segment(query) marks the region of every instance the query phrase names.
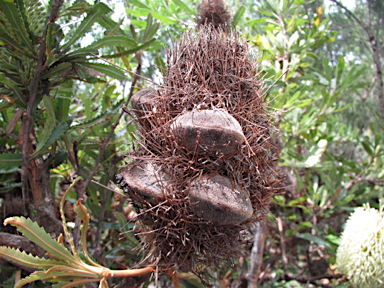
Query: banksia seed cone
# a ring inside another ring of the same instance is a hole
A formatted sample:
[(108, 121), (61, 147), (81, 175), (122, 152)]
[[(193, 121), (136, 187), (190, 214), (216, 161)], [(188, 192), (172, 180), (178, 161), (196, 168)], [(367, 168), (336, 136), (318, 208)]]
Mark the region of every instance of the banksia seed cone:
[(262, 94), (262, 82), (256, 78), (257, 63), (251, 59), (247, 43), (234, 34), (225, 35), (211, 25), (204, 25), (196, 32), (187, 32), (168, 54), (167, 73), (162, 86), (141, 91), (132, 96), (132, 107), (139, 123), (138, 132), (140, 140), (139, 147), (132, 155), (136, 160), (122, 169), (121, 174), (117, 175), (117, 181), (130, 196), (138, 210), (138, 218), (144, 227), (140, 235), (143, 245), (151, 251), (147, 261), (167, 268), (173, 266), (184, 271), (195, 270), (202, 264), (218, 266), (243, 253), (244, 231), (251, 224), (262, 219), (267, 212), (270, 200), (276, 190), (274, 177), (272, 156), (270, 151), (274, 129), (271, 125)]
[(336, 261), (339, 271), (343, 273), (349, 280), (352, 287), (371, 288), (380, 287), (384, 287), (384, 214), (371, 207), (367, 206), (357, 208), (350, 216), (346, 223), (346, 226), (341, 237), (341, 242), (337, 252), (337, 257)]

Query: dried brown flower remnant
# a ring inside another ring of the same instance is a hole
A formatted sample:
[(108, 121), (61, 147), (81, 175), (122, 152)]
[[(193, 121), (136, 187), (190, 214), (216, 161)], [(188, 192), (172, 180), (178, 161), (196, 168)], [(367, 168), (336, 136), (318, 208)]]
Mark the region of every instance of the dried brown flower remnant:
[(223, 0), (202, 0), (202, 3), (198, 7), (198, 17), (197, 22), (198, 26), (210, 24), (216, 29), (220, 28), (226, 30), (229, 26), (232, 17), (230, 11), (226, 5)]
[[(267, 212), (270, 201), (276, 190), (276, 183), (272, 169), (273, 156), (269, 153), (274, 129), (270, 124), (262, 95), (262, 82), (256, 75), (257, 63), (252, 60), (247, 43), (235, 34), (224, 34), (212, 25), (204, 25), (196, 32), (188, 31), (168, 54), (167, 71), (162, 86), (142, 91), (131, 99), (139, 125), (140, 145), (131, 156), (143, 162), (133, 162), (133, 166), (139, 163), (146, 163), (139, 172), (132, 168), (124, 168), (118, 178), (119, 183), (137, 205), (139, 219), (146, 230), (139, 233), (144, 247), (151, 251), (147, 261), (165, 268), (172, 267), (186, 271), (197, 270), (200, 264), (217, 267), (242, 254), (244, 241), (242, 232), (253, 222), (257, 221)], [(146, 184), (138, 190), (134, 183)], [(153, 172), (147, 164), (157, 168)], [(146, 199), (152, 193), (154, 199)]]

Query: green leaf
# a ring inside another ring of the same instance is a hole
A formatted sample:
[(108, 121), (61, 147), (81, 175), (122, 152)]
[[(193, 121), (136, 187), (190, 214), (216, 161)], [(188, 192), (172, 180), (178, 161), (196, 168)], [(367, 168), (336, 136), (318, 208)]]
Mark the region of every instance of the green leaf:
[(104, 15), (112, 11), (108, 6), (103, 3), (99, 3), (92, 7), (92, 8), (88, 14), (80, 24), (76, 31), (74, 33), (71, 39), (67, 43), (66, 42), (62, 48), (65, 51), (69, 50), (71, 45), (72, 45), (88, 31), (93, 25), (96, 22)]
[(99, 21), (99, 24), (106, 29), (114, 33), (109, 33), (114, 35), (116, 34), (121, 35), (125, 35), (124, 31), (120, 28), (120, 24), (114, 21), (110, 18), (104, 15)]
[(56, 125), (56, 120), (55, 113), (51, 99), (48, 96), (44, 95), (43, 97), (43, 101), (46, 108), (48, 114), (48, 118), (46, 120), (44, 124), (44, 128), (42, 130), (41, 136), (39, 137), (39, 141), (34, 154), (36, 154), (41, 151), (43, 147), (45, 147), (46, 144), (52, 132)]
[(0, 83), (2, 83), (6, 85), (10, 89), (13, 91), (13, 95), (8, 95), (14, 99), (20, 108), (26, 109), (26, 103), (24, 99), (24, 95), (22, 93), (19, 89), (17, 85), (15, 85), (2, 73), (0, 73)]
[(63, 62), (65, 63), (61, 63), (49, 69), (45, 72), (43, 73), (41, 78), (44, 79), (46, 79), (55, 77), (59, 77), (64, 73), (72, 69), (72, 64), (67, 62)]
[(99, 54), (98, 49), (88, 46), (88, 47), (81, 48), (76, 50), (73, 52), (69, 53), (60, 59), (64, 59), (67, 61), (73, 60), (76, 59), (86, 59), (87, 56), (93, 56), (92, 54), (98, 55)]
[(373, 151), (373, 150), (369, 142), (364, 140), (362, 141), (361, 142), (362, 146), (363, 145), (365, 151), (372, 157), (374, 152)]
[(34, 47), (33, 47), (31, 39), (30, 39), (25, 26), (14, 3), (9, 1), (0, 0), (0, 8), (6, 16), (8, 20), (12, 26), (13, 30), (20, 40), (20, 44), (25, 45), (29, 51), (34, 51)]
[(108, 109), (103, 113), (96, 117), (88, 121), (81, 124), (75, 125), (71, 127), (71, 130), (76, 129), (82, 128), (83, 129), (88, 128), (92, 126), (96, 125), (104, 121), (108, 118), (114, 115), (124, 101), (125, 100), (121, 100), (113, 107), (109, 109)]
[(150, 8), (141, 1), (137, 0), (130, 0), (129, 3), (136, 6), (140, 8), (142, 8), (150, 10), (152, 9)]
[(234, 26), (236, 26), (243, 17), (244, 14), (246, 10), (246, 8), (243, 4), (242, 6), (240, 6), (238, 10), (236, 12), (233, 18), (233, 22), (232, 20)]
[(2, 257), (13, 263), (24, 266), (31, 267), (37, 269), (44, 269), (52, 267), (54, 265), (62, 265), (62, 263), (54, 260), (42, 258), (40, 258), (31, 254), (27, 254), (25, 251), (21, 251), (13, 248), (8, 247), (0, 246), (0, 253), (1, 257)]
[(323, 246), (327, 248), (332, 251), (334, 250), (331, 244), (328, 242), (316, 236), (309, 233), (298, 233), (297, 232), (296, 237), (312, 242), (313, 242), (321, 246)]
[(90, 45), (87, 47), (91, 47), (95, 49), (98, 49), (102, 47), (109, 47), (120, 46), (132, 49), (138, 46), (136, 42), (133, 40), (125, 36), (106, 36), (101, 39), (94, 42)]
[(49, 135), (48, 139), (45, 142), (40, 148), (39, 150), (35, 149), (37, 150), (30, 156), (32, 157), (36, 157), (40, 151), (44, 151), (46, 149), (55, 141), (63, 135), (65, 134), (65, 133), (69, 128), (69, 124), (65, 121), (66, 122), (61, 122), (57, 124)]
[(143, 50), (152, 45), (156, 40), (154, 38), (150, 40), (135, 48), (111, 55), (102, 55), (101, 58), (107, 58), (105, 59), (112, 58), (116, 58), (129, 55), (135, 53), (140, 50)]
[(59, 90), (56, 93), (54, 100), (55, 104), (54, 105), (56, 117), (59, 122), (63, 122), (67, 120), (69, 115), (69, 109), (72, 97), (73, 83), (72, 81), (67, 81), (66, 83), (62, 83)]
[(261, 24), (265, 23), (268, 18), (258, 18), (260, 19), (255, 19), (248, 21), (247, 26), (252, 26)]
[(2, 29), (0, 27), (0, 40), (1, 45), (7, 44), (12, 46), (16, 49), (22, 52), (26, 55), (32, 58), (36, 58), (36, 56), (29, 51), (25, 49), (25, 47), (21, 44), (20, 44), (7, 33)]
[(189, 14), (192, 15), (196, 14), (195, 13), (195, 11), (189, 8), (190, 7), (181, 0), (173, 0), (173, 4), (174, 3), (178, 6), (183, 10)]
[(111, 77), (118, 80), (122, 81), (126, 79), (126, 76), (124, 71), (118, 68), (111, 65), (107, 65), (99, 63), (84, 63), (83, 66), (84, 66), (102, 73), (107, 76)]
[(44, 249), (56, 260), (60, 260), (66, 262), (72, 262), (76, 261), (73, 255), (65, 248), (54, 239), (41, 227), (35, 222), (28, 218), (22, 217), (11, 217), (4, 220), (4, 225), (10, 224), (18, 229), (23, 235), (36, 244)]
[(0, 154), (0, 172), (3, 173), (6, 171), (15, 171), (21, 167), (22, 163), (22, 154), (20, 153), (4, 153)]

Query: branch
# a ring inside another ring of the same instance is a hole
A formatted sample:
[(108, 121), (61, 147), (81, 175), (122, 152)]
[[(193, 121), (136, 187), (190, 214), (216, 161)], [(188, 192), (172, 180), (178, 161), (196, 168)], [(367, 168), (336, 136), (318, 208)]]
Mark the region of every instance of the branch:
[[(49, 24), (54, 23), (57, 17), (58, 11), (64, 0), (56, 0), (52, 7), (51, 11), (46, 27), (44, 34), (40, 41), (39, 53), (38, 55), (36, 69), (34, 78), (30, 87), (28, 98), (27, 109), (23, 116), (22, 123), (22, 138), (19, 139), (22, 140), (22, 153), (23, 157), (21, 173), (22, 190), (24, 205), (27, 201), (27, 206), (29, 206), (28, 185), (28, 168), (30, 159), (29, 159), (30, 145), (29, 137), (32, 127), (32, 111), (34, 106), (34, 102), (37, 94), (42, 72), (47, 68), (43, 66), (45, 60), (46, 46), (46, 41), (48, 30)], [(26, 212), (30, 212), (28, 207)]]
[(380, 186), (384, 186), (384, 179), (374, 179), (362, 177), (358, 178), (356, 178), (349, 182), (346, 187), (347, 190), (351, 189), (355, 184), (362, 182), (366, 182), (371, 184), (375, 184)]

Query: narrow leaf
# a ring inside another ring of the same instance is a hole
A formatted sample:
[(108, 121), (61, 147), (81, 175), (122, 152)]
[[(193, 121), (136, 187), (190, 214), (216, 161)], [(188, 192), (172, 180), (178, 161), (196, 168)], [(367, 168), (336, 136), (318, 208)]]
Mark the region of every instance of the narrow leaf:
[(192, 15), (196, 14), (195, 13), (195, 11), (193, 10), (186, 4), (181, 0), (173, 0), (173, 2), (183, 10), (189, 14)]
[(42, 258), (40, 258), (31, 254), (27, 254), (25, 251), (21, 251), (13, 248), (8, 247), (0, 246), (0, 256), (11, 262), (20, 265), (30, 267), (37, 269), (45, 269), (50, 268), (55, 265), (62, 265), (63, 263), (54, 260)]
[(129, 55), (137, 52), (138, 51), (143, 50), (152, 45), (156, 40), (154, 38), (150, 40), (135, 48), (118, 53), (110, 55), (104, 55), (100, 57), (105, 59), (112, 58), (116, 58)]
[(116, 113), (116, 112), (120, 107), (124, 100), (119, 101), (114, 107), (111, 108), (106, 110), (105, 112), (98, 116), (88, 121), (78, 125), (72, 126), (71, 129), (77, 129), (82, 128), (82, 129), (91, 127), (92, 126), (96, 125), (104, 121), (108, 118)]
[(297, 232), (296, 237), (312, 242), (316, 243), (318, 245), (323, 246), (327, 248), (332, 251), (334, 250), (331, 244), (328, 242), (316, 236), (309, 233), (298, 233)]
[(71, 101), (73, 85), (73, 81), (66, 81), (68, 82), (64, 83), (60, 86), (60, 90), (58, 90), (56, 96), (54, 100), (55, 102), (54, 108), (55, 108), (56, 117), (59, 122), (63, 122), (67, 120), (69, 115), (69, 108)]
[(100, 48), (110, 46), (108, 47), (121, 46), (131, 49), (134, 48), (138, 46), (136, 42), (133, 40), (125, 36), (106, 36), (101, 39), (94, 42), (90, 45), (87, 47), (91, 47), (95, 49), (99, 49)]
[(104, 15), (112, 11), (108, 6), (103, 3), (97, 3), (91, 10), (81, 23), (70, 40), (61, 48), (64, 50), (69, 50), (70, 46), (72, 45), (90, 29), (93, 25), (96, 22)]
[(2, 153), (4, 154), (0, 154), (0, 170), (7, 170), (12, 169), (12, 170), (20, 168), (22, 164), (22, 154), (20, 153)]
[(83, 66), (87, 67), (102, 73), (106, 75), (115, 79), (122, 81), (126, 78), (124, 71), (116, 67), (99, 63), (84, 63)]
[(4, 226), (9, 224), (16, 227), (23, 235), (33, 242), (47, 251), (55, 260), (59, 260), (67, 262), (72, 262), (76, 260), (68, 250), (61, 245), (55, 240), (41, 227), (35, 222), (28, 218), (20, 217), (9, 217), (4, 222)]
[(47, 148), (55, 141), (65, 133), (69, 128), (69, 126), (67, 122), (60, 122), (60, 123), (56, 125), (50, 134), (48, 138), (39, 150), (36, 150), (32, 155), (32, 157), (36, 157), (40, 151), (44, 151)]
[(42, 79), (46, 79), (60, 76), (65, 72), (70, 71), (68, 70), (72, 69), (72, 64), (67, 62), (63, 62), (65, 63), (61, 63), (49, 69), (42, 75)]
[(240, 20), (241, 19), (242, 19), (246, 9), (244, 5), (240, 6), (239, 8), (236, 12), (233, 18), (233, 24), (234, 26), (238, 24)]
[(87, 56), (94, 56), (91, 54), (95, 54), (97, 55), (99, 54), (98, 50), (92, 47), (88, 46), (83, 48), (78, 49), (73, 52), (69, 53), (63, 57), (61, 58), (66, 60), (67, 61), (77, 59), (86, 59)]

